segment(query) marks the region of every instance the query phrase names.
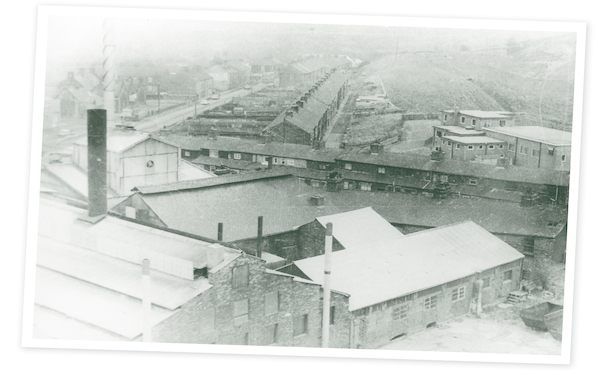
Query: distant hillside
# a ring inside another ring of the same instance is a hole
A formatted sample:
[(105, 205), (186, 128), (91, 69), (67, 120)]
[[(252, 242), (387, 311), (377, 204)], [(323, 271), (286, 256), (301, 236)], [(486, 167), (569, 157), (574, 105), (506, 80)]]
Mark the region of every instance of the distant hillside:
[(445, 53), (428, 51), (422, 54), (406, 52), (398, 55), (397, 59), (392, 55), (374, 62), (368, 66), (368, 74), (377, 74), (382, 78), (391, 101), (397, 106), (412, 112), (435, 112), (456, 106), (463, 109), (499, 110), (525, 112), (525, 116), (519, 120), (526, 125), (540, 125), (553, 128), (563, 129), (571, 126), (573, 105), (575, 38), (566, 35), (553, 38), (540, 39), (518, 43), (511, 40), (509, 46), (504, 46), (499, 50), (484, 51), (480, 50)]

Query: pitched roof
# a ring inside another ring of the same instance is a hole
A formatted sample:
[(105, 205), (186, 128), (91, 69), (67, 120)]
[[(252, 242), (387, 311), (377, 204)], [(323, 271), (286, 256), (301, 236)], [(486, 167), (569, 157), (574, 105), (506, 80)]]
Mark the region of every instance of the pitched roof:
[[(109, 216), (94, 224), (82, 222), (78, 218), (86, 214), (85, 210), (42, 199), (40, 203), (40, 211), (38, 231), (35, 304), (61, 314), (50, 316), (46, 310), (35, 310), (35, 325), (38, 333), (44, 336), (73, 337), (73, 331), (82, 331), (87, 340), (105, 339), (114, 340), (122, 338), (134, 339), (142, 333), (140, 310), (142, 304), (141, 279), (141, 259), (146, 258), (151, 261), (151, 326), (157, 324), (176, 313), (183, 304), (212, 287), (206, 278), (193, 279), (193, 269), (202, 265), (216, 269), (241, 256), (241, 252), (216, 244), (186, 237)], [(53, 328), (53, 323), (65, 324), (65, 329)]]
[[(122, 130), (110, 129), (107, 133), (107, 150), (114, 152), (119, 153), (150, 138), (150, 134), (131, 130)], [(87, 146), (87, 136), (74, 142), (75, 145)]]
[[(355, 248), (343, 250), (332, 254), (331, 284), (334, 289), (350, 294), (349, 303), (349, 310), (355, 310), (446, 283), (523, 258), (522, 254), (506, 243), (471, 221), (442, 227), (388, 240), (382, 241)], [(324, 255), (293, 262), (297, 267), (314, 282), (323, 283), (324, 271)]]
[(572, 133), (570, 132), (536, 126), (517, 126), (513, 127), (502, 127), (486, 128), (485, 131), (500, 134), (517, 137), (556, 146), (571, 146), (571, 139)]
[(365, 153), (357, 153), (351, 152), (339, 156), (335, 160), (347, 161), (371, 164), (379, 166), (387, 166), (405, 168), (466, 176), (472, 176), (493, 179), (515, 182), (522, 182), (563, 186), (569, 186), (569, 172), (543, 169), (531, 169), (510, 165), (505, 168), (496, 168), (495, 166), (468, 161), (447, 159), (439, 162), (430, 161), (428, 157), (404, 153), (396, 153), (382, 152), (376, 155)]
[(301, 159), (313, 161), (326, 162), (334, 162), (334, 160), (341, 152), (337, 150), (328, 149), (314, 150), (311, 146), (305, 145), (282, 143), (273, 142), (264, 144), (251, 140), (228, 138), (218, 137), (215, 141), (206, 137), (194, 137), (171, 134), (164, 136), (158, 136), (156, 139), (166, 141), (183, 149), (194, 150), (206, 149), (255, 154), (267, 156)]
[(382, 240), (386, 240), (401, 237), (404, 235), (370, 207), (360, 209), (326, 216), (318, 217), (317, 220), (324, 228), (329, 221), (333, 224), (333, 236), (346, 248), (351, 248), (362, 245), (373, 243)]
[[(566, 224), (567, 212), (563, 209), (552, 206), (521, 207), (516, 203), (482, 199), (450, 198), (438, 200), (419, 195), (396, 193), (345, 190), (337, 192), (328, 192), (325, 188), (308, 186), (303, 180), (283, 173), (271, 179), (248, 180), (235, 184), (206, 186), (188, 190), (160, 190), (155, 193), (152, 186), (149, 191), (138, 194), (168, 227), (190, 233), (214, 238), (219, 221), (224, 224), (223, 238), (226, 242), (257, 237), (257, 216), (264, 216), (263, 225), (265, 235), (281, 233), (310, 222), (319, 217), (370, 207), (390, 223), (435, 227), (462, 221), (471, 220), (494, 233), (555, 237)], [(316, 194), (324, 195), (325, 203), (321, 208), (311, 204), (310, 197)], [(231, 178), (255, 173), (240, 174), (220, 177)], [(205, 181), (211, 181), (218, 178), (210, 178)]]
[(211, 187), (222, 186), (233, 184), (282, 177), (291, 175), (289, 173), (270, 171), (262, 171), (258, 172), (248, 172), (239, 174), (227, 175), (216, 177), (185, 181), (158, 185), (146, 186), (138, 186), (132, 191), (136, 191), (145, 194), (170, 193)]

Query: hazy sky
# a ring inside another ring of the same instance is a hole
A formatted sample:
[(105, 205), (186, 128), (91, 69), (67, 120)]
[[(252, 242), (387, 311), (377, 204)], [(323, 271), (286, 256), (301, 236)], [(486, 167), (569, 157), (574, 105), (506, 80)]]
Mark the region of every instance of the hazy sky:
[[(554, 33), (536, 33), (501, 31), (437, 29), (433, 28), (399, 28), (379, 26), (355, 26), (298, 24), (213, 22), (192, 20), (170, 20), (123, 18), (115, 18), (115, 59), (117, 63), (134, 59), (145, 59), (177, 62), (182, 61), (199, 64), (225, 52), (228, 57), (260, 58), (270, 55), (287, 61), (299, 54), (320, 53), (347, 54), (367, 60), (369, 55), (407, 49), (457, 48), (461, 43), (473, 48), (502, 45), (512, 36), (519, 40), (554, 35)], [(103, 58), (103, 19), (99, 17), (78, 17), (52, 16), (49, 21), (47, 58), (48, 76), (50, 80), (64, 77), (67, 71), (80, 67), (101, 66)]]

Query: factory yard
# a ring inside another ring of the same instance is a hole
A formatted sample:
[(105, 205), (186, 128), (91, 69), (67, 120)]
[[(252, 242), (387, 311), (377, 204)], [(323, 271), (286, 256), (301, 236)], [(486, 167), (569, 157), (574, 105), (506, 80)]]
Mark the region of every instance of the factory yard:
[(561, 351), (561, 342), (553, 338), (550, 333), (537, 331), (525, 326), (518, 314), (519, 307), (509, 307), (501, 308), (496, 306), (486, 308), (480, 319), (471, 314), (455, 318), (436, 327), (395, 340), (379, 349), (419, 351), (488, 353), (548, 355), (559, 355)]

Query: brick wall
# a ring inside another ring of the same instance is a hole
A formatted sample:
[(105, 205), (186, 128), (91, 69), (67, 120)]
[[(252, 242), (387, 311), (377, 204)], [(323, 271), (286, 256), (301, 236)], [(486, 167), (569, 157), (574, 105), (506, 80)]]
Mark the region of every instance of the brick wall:
[[(519, 285), (521, 270), (520, 261), (512, 264), (495, 268), (480, 275), (468, 277), (419, 292), (407, 296), (368, 307), (354, 312), (353, 341), (352, 348), (374, 348), (388, 343), (391, 339), (408, 335), (425, 329), (432, 323), (439, 323), (468, 312), (478, 296), (476, 280), (490, 278), (489, 286), (482, 291), (482, 305), (492, 304), (507, 296), (509, 292), (516, 289)], [(454, 301), (454, 291), (464, 286), (464, 297), (460, 300), (458, 295)], [(430, 297), (437, 297), (434, 309), (430, 307)], [(512, 271), (510, 280), (504, 280), (505, 271)]]
[[(303, 259), (324, 254), (325, 250), (325, 228), (316, 220), (313, 221), (298, 228), (298, 237), (299, 253), (296, 260)], [(344, 248), (337, 239), (333, 236), (332, 249), (334, 251), (344, 250)]]
[[(246, 333), (248, 345), (264, 345), (310, 347), (319, 347), (321, 343), (321, 289), (319, 285), (294, 281), (289, 277), (267, 273), (261, 260), (244, 254), (208, 277), (212, 288), (183, 305), (179, 312), (153, 328), (153, 340), (158, 342), (191, 343), (242, 344)], [(349, 321), (342, 308), (348, 305), (348, 298), (341, 294), (333, 293), (334, 301), (342, 319), (334, 328), (334, 347), (348, 347), (346, 340), (349, 336)], [(232, 283), (232, 268), (247, 265), (249, 269), (249, 283), (247, 287), (233, 288)], [(294, 319), (305, 314), (308, 319), (306, 333), (294, 336)], [(240, 303), (248, 299), (248, 319), (234, 318), (236, 302)], [(267, 313), (266, 295), (273, 295), (276, 291), (279, 297), (278, 311)], [(274, 330), (277, 324), (276, 343), (272, 343)]]

